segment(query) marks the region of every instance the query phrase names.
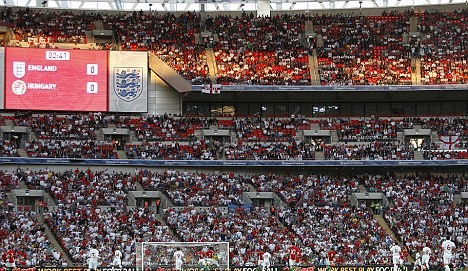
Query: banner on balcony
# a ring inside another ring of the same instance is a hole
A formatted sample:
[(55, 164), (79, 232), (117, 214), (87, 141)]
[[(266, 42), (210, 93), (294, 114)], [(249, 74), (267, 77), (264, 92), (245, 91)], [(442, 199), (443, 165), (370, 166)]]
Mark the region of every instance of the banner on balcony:
[(202, 93), (209, 94), (221, 94), (221, 84), (204, 84), (202, 88)]
[(460, 139), (460, 137), (458, 136), (441, 136), (439, 137), (440, 143), (440, 148), (444, 150), (454, 150), (459, 149)]

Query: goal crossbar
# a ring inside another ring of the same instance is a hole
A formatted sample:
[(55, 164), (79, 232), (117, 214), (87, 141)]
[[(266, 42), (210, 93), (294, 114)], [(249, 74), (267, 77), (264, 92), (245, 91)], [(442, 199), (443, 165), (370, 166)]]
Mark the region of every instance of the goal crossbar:
[[(183, 267), (176, 271), (182, 271), (188, 267), (193, 268), (200, 267), (200, 269), (209, 270), (229, 270), (229, 242), (140, 242), (136, 244), (136, 265), (138, 271), (145, 271), (150, 266), (149, 270), (154, 270), (162, 268), (166, 268), (171, 270), (175, 269), (173, 254), (174, 256), (175, 251), (181, 251), (185, 255)], [(203, 256), (200, 258), (199, 252), (202, 251), (201, 255), (210, 250), (214, 257)], [(204, 259), (203, 257), (208, 257)]]

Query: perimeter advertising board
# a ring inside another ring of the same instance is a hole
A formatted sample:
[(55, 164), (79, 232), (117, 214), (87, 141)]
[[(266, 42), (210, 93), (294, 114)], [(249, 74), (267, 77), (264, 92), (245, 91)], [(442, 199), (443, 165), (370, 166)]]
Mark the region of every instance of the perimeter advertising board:
[[(380, 266), (361, 265), (357, 266), (336, 266), (332, 267), (320, 266), (301, 266), (296, 267), (294, 271), (393, 271), (393, 266)], [(74, 267), (42, 267), (22, 268), (18, 268), (17, 271), (90, 271), (87, 267), (81, 266), (83, 267), (78, 266)], [(229, 268), (229, 270), (220, 270), (216, 268), (209, 270), (216, 271), (258, 271), (258, 268), (255, 266), (234, 266)], [(95, 271), (137, 271), (142, 269), (134, 266), (132, 267), (124, 267), (120, 268), (106, 267), (100, 267)], [(289, 271), (289, 268), (286, 266), (272, 266), (267, 270), (272, 271)], [(173, 271), (173, 269), (169, 267), (162, 267), (158, 268), (145, 268), (145, 271)], [(200, 271), (207, 270), (199, 267), (189, 267), (187, 268), (182, 268), (182, 271)], [(402, 271), (407, 271), (412, 267), (408, 265), (405, 265)]]

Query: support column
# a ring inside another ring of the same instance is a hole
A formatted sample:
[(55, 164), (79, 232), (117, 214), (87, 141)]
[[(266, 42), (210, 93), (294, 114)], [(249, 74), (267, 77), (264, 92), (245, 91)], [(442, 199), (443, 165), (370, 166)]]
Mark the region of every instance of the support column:
[(36, 0), (36, 7), (48, 7), (48, 0)]
[(271, 15), (271, 11), (270, 0), (258, 0), (257, 3), (257, 17), (270, 17)]

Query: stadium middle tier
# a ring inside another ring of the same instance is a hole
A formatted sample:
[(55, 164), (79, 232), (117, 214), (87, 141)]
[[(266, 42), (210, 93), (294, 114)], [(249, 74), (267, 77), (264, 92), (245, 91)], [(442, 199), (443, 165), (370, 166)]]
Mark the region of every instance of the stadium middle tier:
[[(297, 161), (306, 160), (447, 160), (467, 158), (467, 142), (468, 125), (466, 116), (409, 118), (389, 117), (355, 118), (329, 118), (325, 119), (296, 116), (289, 118), (273, 118), (239, 117), (228, 118), (182, 117), (166, 115), (154, 116), (121, 116), (100, 113), (52, 115), (20, 113), (1, 116), (0, 121), (4, 123), (10, 122), (14, 128), (23, 130), (22, 140), (14, 139), (0, 141), (1, 157), (15, 157), (85, 159), (171, 160), (291, 160)], [(124, 132), (117, 140), (112, 137), (115, 128)], [(222, 132), (223, 136), (215, 137), (217, 132)], [(104, 131), (110, 131), (108, 135), (104, 135)]]

